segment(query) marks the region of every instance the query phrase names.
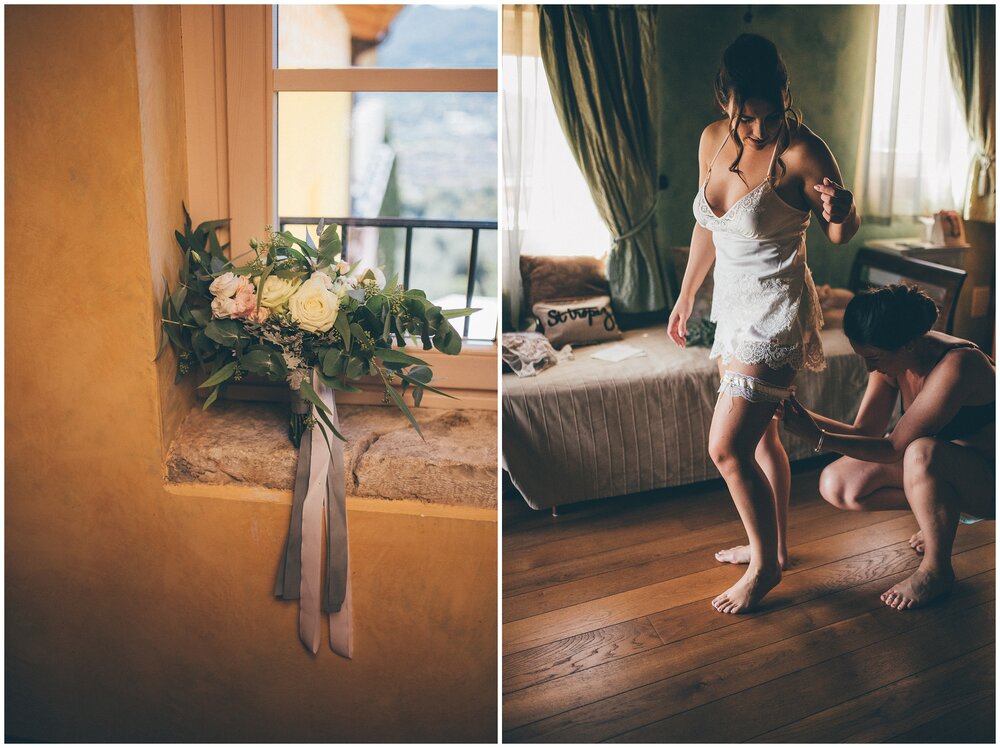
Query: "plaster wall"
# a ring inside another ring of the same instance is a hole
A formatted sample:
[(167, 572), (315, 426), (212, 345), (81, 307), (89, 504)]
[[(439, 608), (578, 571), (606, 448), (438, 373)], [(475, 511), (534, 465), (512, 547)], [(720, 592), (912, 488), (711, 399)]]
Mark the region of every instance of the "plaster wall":
[(5, 650), (6, 736), (52, 741), (302, 741), (495, 740), (496, 725), (496, 522), (360, 510), (349, 513), (355, 601), (355, 660), (345, 662), (326, 650), (314, 658), (303, 650), (296, 636), (297, 608), (274, 600), (270, 590), (290, 511), (286, 503), (180, 496), (164, 491), (162, 454), (191, 397), (173, 384), (172, 361), (155, 362), (161, 273), (173, 281), (178, 254), (171, 242), (186, 184), (178, 9), (174, 8), (8, 6), (5, 10), (6, 172)]
[[(703, 127), (722, 116), (714, 102), (712, 83), (724, 50), (740, 33), (754, 32), (773, 40), (788, 66), (794, 105), (803, 113), (804, 122), (827, 142), (837, 160), (847, 187), (857, 191), (857, 153), (861, 142), (862, 112), (869, 46), (876, 31), (877, 5), (753, 5), (751, 24), (744, 21), (748, 6), (676, 6), (660, 6), (657, 43), (660, 87), (660, 173), (669, 177), (669, 187), (661, 193), (657, 217), (660, 246), (688, 245), (694, 225), (692, 202), (698, 186), (697, 146)], [(867, 240), (918, 235), (915, 225), (878, 226), (864, 221), (858, 235), (846, 246), (831, 246), (814, 220), (807, 236), (809, 263), (817, 283), (845, 286), (856, 250)], [(987, 231), (973, 227), (969, 237), (973, 247), (966, 270), (970, 273), (956, 316), (956, 333), (986, 344), (992, 333), (992, 311), (988, 318), (973, 319), (968, 315), (973, 285), (993, 285), (995, 240), (991, 225)]]

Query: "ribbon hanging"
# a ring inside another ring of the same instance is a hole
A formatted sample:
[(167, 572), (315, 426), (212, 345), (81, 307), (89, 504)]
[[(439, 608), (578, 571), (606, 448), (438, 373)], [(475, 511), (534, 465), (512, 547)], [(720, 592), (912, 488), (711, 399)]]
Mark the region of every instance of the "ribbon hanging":
[[(285, 600), (299, 599), (299, 636), (305, 648), (316, 655), (320, 646), (322, 613), (327, 613), (329, 620), (329, 645), (334, 652), (348, 659), (352, 657), (351, 593), (346, 514), (346, 492), (343, 442), (332, 434), (327, 434), (329, 445), (318, 430), (324, 428), (322, 420), (317, 418), (318, 424), (304, 432), (300, 442), (289, 531), (273, 594)], [(314, 369), (311, 380), (313, 388), (330, 410), (330, 420), (339, 432), (340, 428), (333, 391), (322, 382)], [(292, 391), (292, 411), (298, 413), (311, 413), (314, 406), (304, 400), (298, 392)], [(322, 584), (322, 552), (324, 523), (326, 528), (326, 585)]]

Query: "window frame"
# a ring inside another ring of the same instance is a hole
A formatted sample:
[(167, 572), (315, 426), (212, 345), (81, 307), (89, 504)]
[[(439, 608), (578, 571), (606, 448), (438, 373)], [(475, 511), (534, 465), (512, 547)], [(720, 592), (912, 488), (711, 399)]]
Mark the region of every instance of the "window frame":
[[(257, 236), (265, 224), (278, 224), (277, 196), (274, 184), (277, 171), (277, 152), (274, 139), (277, 126), (277, 96), (283, 91), (497, 92), (498, 68), (421, 68), (409, 69), (381, 68), (277, 69), (277, 6), (184, 6), (181, 10), (188, 176), (188, 207), (195, 222), (226, 216), (231, 219), (227, 238)], [(426, 391), (423, 402), (424, 406), (495, 409), (499, 377), (499, 346), (494, 342), (465, 341), (460, 356), (446, 356), (435, 350), (420, 353), (433, 366), (435, 386), (460, 398), (457, 402)], [(362, 393), (338, 393), (339, 403), (381, 403), (382, 385), (362, 382)], [(264, 387), (233, 385), (233, 396), (251, 399), (273, 399)]]

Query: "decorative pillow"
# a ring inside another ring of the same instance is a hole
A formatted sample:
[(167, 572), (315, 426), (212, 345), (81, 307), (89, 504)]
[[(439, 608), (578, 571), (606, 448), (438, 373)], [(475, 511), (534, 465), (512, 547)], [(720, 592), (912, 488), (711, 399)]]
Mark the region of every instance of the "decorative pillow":
[(607, 295), (610, 291), (603, 260), (591, 257), (576, 256), (570, 257), (525, 256), (520, 256), (520, 266), (526, 309), (533, 309), (536, 303), (561, 299), (577, 299)]
[(603, 342), (622, 338), (611, 305), (609, 295), (585, 299), (536, 303), (532, 308), (534, 314), (541, 322), (542, 330), (552, 345), (558, 348), (566, 344), (582, 344)]

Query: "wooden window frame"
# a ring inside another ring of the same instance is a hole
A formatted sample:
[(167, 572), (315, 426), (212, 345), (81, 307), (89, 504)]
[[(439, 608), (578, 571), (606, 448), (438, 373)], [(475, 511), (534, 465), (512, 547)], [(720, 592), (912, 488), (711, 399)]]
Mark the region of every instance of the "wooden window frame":
[[(277, 152), (274, 143), (279, 91), (350, 91), (497, 92), (498, 69), (440, 69), (347, 68), (314, 70), (277, 69), (276, 6), (208, 6), (184, 5), (181, 10), (189, 209), (195, 222), (226, 216), (230, 217), (229, 237), (259, 236), (264, 225), (279, 223), (275, 184)], [(419, 354), (433, 366), (435, 386), (459, 398), (459, 402), (425, 392), (424, 406), (495, 409), (499, 377), (499, 348), (496, 342), (468, 341), (459, 356), (446, 356), (433, 349)], [(339, 403), (381, 403), (381, 384), (363, 383), (361, 393), (338, 393)], [(250, 399), (274, 399), (273, 388), (233, 385), (233, 395)]]

